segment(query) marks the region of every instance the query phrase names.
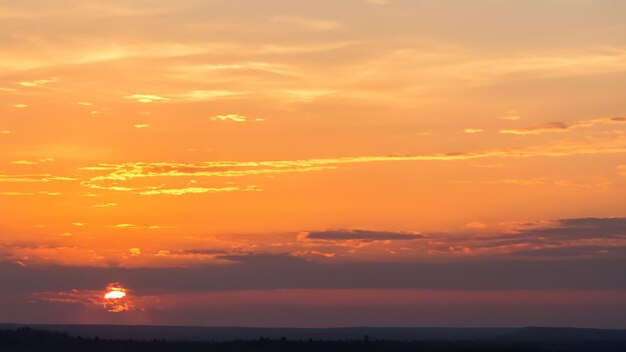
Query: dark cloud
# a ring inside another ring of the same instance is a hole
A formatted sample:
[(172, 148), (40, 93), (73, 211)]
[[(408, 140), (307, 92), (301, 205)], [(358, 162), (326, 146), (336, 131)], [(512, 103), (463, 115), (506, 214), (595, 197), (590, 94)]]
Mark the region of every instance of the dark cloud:
[(626, 247), (608, 248), (604, 246), (583, 246), (569, 247), (555, 247), (516, 251), (513, 256), (523, 257), (548, 258), (554, 259), (565, 258), (573, 259), (574, 258), (590, 258), (600, 256), (615, 256), (626, 257)]
[[(402, 262), (351, 262), (341, 259), (320, 262), (288, 254), (272, 254), (264, 253), (234, 254), (203, 248), (183, 251), (188, 254), (213, 255), (219, 260), (214, 264), (188, 267), (148, 268), (49, 266), (36, 263), (23, 267), (8, 260), (0, 263), (0, 292), (25, 292), (103, 289), (110, 282), (122, 282), (139, 291), (192, 291), (309, 288), (450, 289), (469, 290), (492, 289), (626, 289), (626, 218), (582, 218), (557, 220), (541, 227), (531, 223), (514, 233), (476, 234), (435, 234), (427, 236), (433, 243), (414, 242), (425, 249), (450, 255), (452, 247), (469, 249), (468, 253), (446, 257), (422, 256), (420, 260), (405, 256)], [(357, 240), (364, 241), (389, 240), (404, 240), (423, 237), (415, 234), (356, 230), (352, 231), (324, 231), (308, 233), (309, 238), (333, 241)]]
[(109, 268), (50, 266), (37, 266), (21, 267), (10, 263), (0, 264), (0, 293), (102, 289), (110, 282), (118, 281), (139, 292), (171, 291), (176, 292), (239, 290), (262, 289), (293, 289), (297, 288), (342, 289), (370, 288), (375, 289), (441, 289), (464, 290), (515, 289), (626, 289), (626, 259), (580, 259), (549, 261), (498, 260), (443, 263), (319, 263), (285, 255), (265, 255), (229, 257), (234, 263), (186, 268)]
[(522, 231), (520, 235), (531, 237), (545, 237), (553, 240), (560, 239), (568, 239), (611, 238), (622, 237), (626, 238), (626, 217), (616, 217), (614, 218), (586, 218), (566, 219), (558, 220), (556, 226), (544, 228), (533, 229)]
[(308, 233), (307, 238), (321, 240), (353, 240), (372, 241), (395, 240), (412, 240), (425, 237), (423, 235), (393, 232), (376, 231), (356, 230), (336, 230), (334, 231), (326, 231), (312, 232)]

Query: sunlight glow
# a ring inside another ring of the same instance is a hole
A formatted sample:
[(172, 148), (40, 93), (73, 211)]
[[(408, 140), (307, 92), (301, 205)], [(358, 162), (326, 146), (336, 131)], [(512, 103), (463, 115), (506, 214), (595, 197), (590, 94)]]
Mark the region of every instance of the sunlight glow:
[(129, 310), (129, 306), (127, 298), (127, 290), (121, 284), (116, 282), (117, 283), (112, 283), (107, 286), (106, 291), (104, 295), (104, 299), (103, 306), (107, 311), (115, 313), (123, 312)]

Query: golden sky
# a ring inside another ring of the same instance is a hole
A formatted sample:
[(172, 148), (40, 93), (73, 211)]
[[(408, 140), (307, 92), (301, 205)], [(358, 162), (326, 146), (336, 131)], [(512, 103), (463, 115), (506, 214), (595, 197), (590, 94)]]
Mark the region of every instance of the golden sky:
[[(255, 290), (294, 289), (307, 298), (312, 290), (360, 289), (411, 290), (414, 295), (431, 295), (429, 290), (562, 289), (581, 299), (580, 289), (623, 296), (626, 285), (592, 281), (571, 286), (567, 273), (551, 287), (548, 279), (524, 279), (515, 285), (500, 288), (498, 279), (440, 287), (430, 275), (404, 268), (413, 264), (498, 266), (499, 261), (527, 263), (535, 276), (543, 263), (589, 263), (589, 279), (599, 270), (610, 277), (626, 276), (623, 267), (604, 264), (626, 261), (626, 48), (625, 1), (616, 0), (301, 0), (179, 0), (53, 1), (0, 1), (0, 265), (21, 289), (5, 296), (17, 301), (83, 290), (102, 290), (113, 281), (144, 292), (145, 300), (161, 291), (190, 304), (199, 293), (164, 285), (140, 283), (132, 270), (225, 270), (248, 265), (274, 273), (283, 261), (295, 268), (285, 276), (312, 275), (309, 266), (341, 266), (349, 277), (351, 265), (371, 265), (376, 270), (399, 264), (409, 277), (385, 284), (374, 278), (345, 286), (324, 282), (307, 285), (277, 278), (271, 284), (234, 287), (217, 279), (202, 289)], [(103, 279), (24, 287), (30, 274), (53, 269), (99, 271)], [(218, 320), (131, 317), (120, 322), (219, 324)], [(240, 323), (304, 325), (306, 321), (242, 319)], [(16, 308), (3, 321), (47, 320), (38, 316), (19, 318), (23, 312)], [(412, 325), (389, 307), (387, 324)], [(531, 317), (492, 322), (498, 324), (534, 323)], [(61, 321), (104, 322), (107, 316), (81, 320), (72, 315)], [(438, 324), (465, 325), (462, 316)], [(626, 327), (624, 318), (616, 318), (607, 325)], [(329, 325), (322, 317), (309, 325)], [(109, 270), (125, 271), (120, 279)]]

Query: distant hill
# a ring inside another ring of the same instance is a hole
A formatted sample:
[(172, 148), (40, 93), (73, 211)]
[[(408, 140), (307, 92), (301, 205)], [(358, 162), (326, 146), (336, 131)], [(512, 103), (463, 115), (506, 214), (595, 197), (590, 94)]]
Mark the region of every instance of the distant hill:
[(0, 330), (15, 329), (22, 327), (28, 327), (39, 330), (65, 332), (71, 336), (87, 338), (123, 339), (146, 340), (159, 339), (173, 341), (214, 341), (255, 340), (261, 338), (275, 339), (304, 340), (312, 339), (329, 341), (352, 340), (359, 340), (367, 336), (372, 340), (421, 341), (482, 340), (531, 342), (540, 341), (591, 341), (595, 340), (612, 341), (626, 341), (626, 330), (533, 327), (521, 328), (393, 328), (354, 327), (348, 328), (263, 328), (241, 327), (194, 327), (172, 326), (110, 325), (57, 325), (35, 324), (0, 324)]

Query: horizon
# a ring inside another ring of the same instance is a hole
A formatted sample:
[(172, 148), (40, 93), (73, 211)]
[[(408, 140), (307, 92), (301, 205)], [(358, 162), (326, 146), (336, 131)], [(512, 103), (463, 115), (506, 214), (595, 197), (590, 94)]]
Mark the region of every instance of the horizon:
[(409, 330), (414, 329), (431, 329), (454, 330), (502, 330), (543, 329), (587, 330), (619, 331), (626, 330), (626, 328), (604, 328), (577, 326), (504, 326), (499, 327), (487, 326), (470, 327), (456, 326), (357, 326), (314, 326), (310, 327), (292, 326), (224, 326), (217, 325), (213, 326), (207, 325), (155, 325), (133, 324), (67, 324), (45, 323), (12, 323), (0, 322), (0, 326), (34, 327), (43, 326), (57, 326), (80, 327), (96, 326), (97, 327), (110, 327), (121, 328), (125, 327), (170, 328), (188, 328), (192, 329), (196, 328), (219, 329), (242, 329), (273, 330), (333, 330), (356, 329), (405, 329)]
[(187, 326), (310, 327), (314, 326), (497, 327), (563, 326), (626, 330), (626, 22), (626, 0), (262, 0), (111, 0), (26, 0), (0, 3), (0, 322), (21, 323)]

